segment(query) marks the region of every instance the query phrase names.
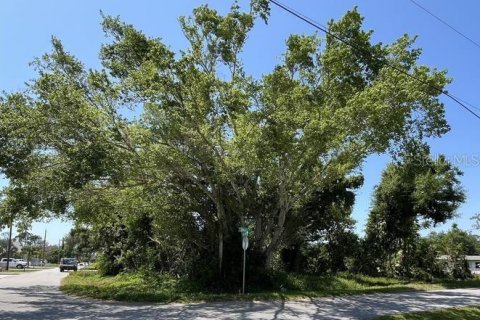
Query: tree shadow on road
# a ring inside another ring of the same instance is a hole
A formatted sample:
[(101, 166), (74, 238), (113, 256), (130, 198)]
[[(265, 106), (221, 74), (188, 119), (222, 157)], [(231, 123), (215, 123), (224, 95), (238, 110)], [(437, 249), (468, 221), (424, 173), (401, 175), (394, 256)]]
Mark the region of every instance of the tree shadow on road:
[[(107, 320), (119, 319), (134, 320), (145, 319), (196, 319), (200, 317), (208, 318), (239, 319), (250, 319), (249, 315), (261, 313), (267, 311), (272, 311), (270, 304), (247, 302), (180, 304), (164, 304), (128, 303), (97, 300), (68, 296), (59, 291), (57, 287), (43, 286), (33, 286), (24, 291), (17, 288), (1, 288), (2, 295), (6, 294), (10, 296), (7, 309), (1, 312), (1, 320), (29, 320), (38, 319), (47, 320), (70, 319), (103, 319)], [(3, 301), (0, 297), (0, 307)]]
[(185, 304), (163, 304), (127, 303), (97, 300), (68, 296), (60, 292), (57, 287), (47, 286), (34, 286), (20, 290), (16, 288), (1, 288), (0, 300), (1, 320), (22, 320), (95, 319), (103, 320), (124, 319), (196, 319), (200, 318), (211, 319), (359, 319), (370, 319), (374, 316), (399, 312), (422, 311), (453, 306), (480, 305), (480, 296), (471, 293), (458, 291), (415, 292), (409, 292), (390, 294), (373, 294), (357, 296), (345, 296), (333, 298), (312, 298), (308, 300), (293, 302), (289, 301), (225, 302)]
[(471, 294), (458, 291), (417, 291), (415, 292), (409, 292), (385, 294), (370, 294), (358, 296), (345, 296), (327, 299), (310, 299), (310, 303), (314, 305), (316, 309), (315, 315), (311, 319), (361, 319), (371, 319), (377, 316), (401, 312), (424, 311), (441, 308), (445, 308), (459, 306), (476, 305), (480, 305), (480, 296), (475, 296)]

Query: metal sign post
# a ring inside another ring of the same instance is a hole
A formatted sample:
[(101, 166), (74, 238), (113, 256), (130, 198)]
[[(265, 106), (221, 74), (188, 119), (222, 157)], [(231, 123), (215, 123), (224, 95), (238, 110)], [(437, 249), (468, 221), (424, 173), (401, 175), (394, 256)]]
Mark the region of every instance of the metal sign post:
[(10, 222), (9, 236), (8, 240), (7, 251), (7, 259), (6, 270), (9, 271), (10, 263), (10, 256), (11, 248), (12, 236), (12, 232), (13, 218)]
[(246, 250), (248, 249), (249, 243), (248, 238), (248, 234), (249, 232), (248, 227), (241, 227), (239, 231), (242, 233), (242, 239), (243, 259), (243, 268), (242, 287), (242, 294), (245, 294), (245, 277), (246, 259)]

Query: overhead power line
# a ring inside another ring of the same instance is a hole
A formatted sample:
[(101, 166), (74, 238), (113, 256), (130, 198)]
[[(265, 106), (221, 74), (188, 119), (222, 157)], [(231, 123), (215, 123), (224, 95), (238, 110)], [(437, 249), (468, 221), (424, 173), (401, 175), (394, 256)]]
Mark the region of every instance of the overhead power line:
[(475, 109), (479, 111), (480, 111), (480, 108), (475, 106), (467, 101), (452, 94), (449, 95), (451, 95), (455, 98), (471, 108)]
[(444, 20), (439, 17), (429, 10), (417, 2), (413, 0), (410, 0), (410, 2), (433, 17), (452, 30), (462, 37), (470, 42), (477, 47), (480, 48), (480, 44), (475, 41), (471, 38), (467, 36)]
[[(438, 91), (442, 94), (446, 96), (455, 102), (475, 117), (480, 120), (480, 115), (474, 112), (470, 107), (480, 110), (480, 108), (478, 108), (451, 94), (447, 91), (442, 88), (433, 85), (419, 78), (418, 78), (404, 70), (390, 63), (386, 60), (381, 57), (376, 57), (372, 55), (372, 57), (378, 61), (382, 62), (386, 66), (396, 71), (405, 75), (414, 80), (426, 85), (430, 88)], [(269, 0), (269, 1), (285, 11), (291, 14), (310, 25), (319, 30), (331, 36), (341, 42), (359, 51), (365, 51), (359, 47), (347, 40), (329, 31), (327, 27), (323, 26), (312, 19), (293, 9), (283, 4), (276, 0)]]

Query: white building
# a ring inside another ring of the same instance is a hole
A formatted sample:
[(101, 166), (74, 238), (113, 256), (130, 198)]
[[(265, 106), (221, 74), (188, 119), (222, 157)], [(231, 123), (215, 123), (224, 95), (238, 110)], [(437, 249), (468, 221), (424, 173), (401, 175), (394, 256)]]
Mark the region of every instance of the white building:
[[(480, 255), (466, 255), (465, 258), (466, 262), (467, 261), (469, 269), (471, 273), (476, 275), (480, 275)], [(448, 256), (446, 255), (442, 255), (437, 258), (440, 260), (447, 260), (448, 258)]]

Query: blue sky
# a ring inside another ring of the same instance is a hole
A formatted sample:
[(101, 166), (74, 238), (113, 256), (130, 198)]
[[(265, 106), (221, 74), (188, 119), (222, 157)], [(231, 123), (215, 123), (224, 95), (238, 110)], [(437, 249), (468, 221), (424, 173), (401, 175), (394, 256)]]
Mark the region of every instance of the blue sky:
[[(152, 0), (124, 1), (100, 1), (96, 0), (76, 1), (46, 0), (40, 1), (2, 0), (0, 7), (0, 89), (9, 92), (23, 89), (25, 81), (34, 78), (35, 74), (27, 64), (50, 49), (50, 39), (53, 34), (62, 40), (66, 49), (74, 54), (89, 67), (99, 67), (98, 52), (101, 43), (105, 41), (100, 25), (100, 10), (109, 15), (118, 15), (125, 21), (144, 31), (147, 35), (159, 37), (175, 51), (187, 46), (176, 19), (181, 15), (189, 15), (193, 8), (207, 1), (186, 0), (182, 1), (156, 1)], [(446, 70), (454, 82), (447, 88), (450, 92), (480, 108), (479, 85), (480, 64), (478, 60), (480, 49), (461, 37), (407, 0), (388, 1), (358, 0), (321, 0), (317, 1), (301, 0), (282, 0), (283, 3), (296, 9), (324, 25), (331, 19), (338, 19), (348, 10), (356, 6), (365, 18), (364, 28), (375, 30), (373, 40), (390, 43), (405, 33), (419, 36), (416, 46), (424, 48), (420, 63)], [(480, 211), (480, 153), (477, 146), (480, 140), (479, 120), (471, 116), (450, 100), (442, 97), (446, 107), (447, 117), (452, 129), (442, 138), (431, 141), (433, 154), (446, 154), (464, 173), (462, 183), (467, 195), (467, 202), (458, 210), (459, 216), (454, 221), (467, 230), (472, 230), (471, 216)], [(250, 36), (243, 57), (248, 71), (256, 77), (269, 72), (281, 57), (286, 37), (292, 33), (310, 34), (316, 32), (312, 27), (273, 6), (268, 26), (260, 22)], [(416, 0), (422, 5), (476, 41), (480, 43), (480, 21), (478, 17), (480, 2), (475, 0)], [(358, 222), (357, 231), (361, 234), (369, 210), (373, 188), (379, 181), (380, 175), (389, 159), (384, 155), (372, 155), (364, 165), (365, 184), (358, 192), (353, 215)], [(54, 221), (47, 223), (36, 223), (32, 231), (41, 235), (47, 227), (49, 243), (56, 243), (71, 228), (69, 223)], [(208, 1), (210, 6), (226, 13), (231, 1)], [(240, 1), (240, 6), (247, 7), (248, 1)], [(450, 227), (449, 223), (436, 229), (441, 230)]]

